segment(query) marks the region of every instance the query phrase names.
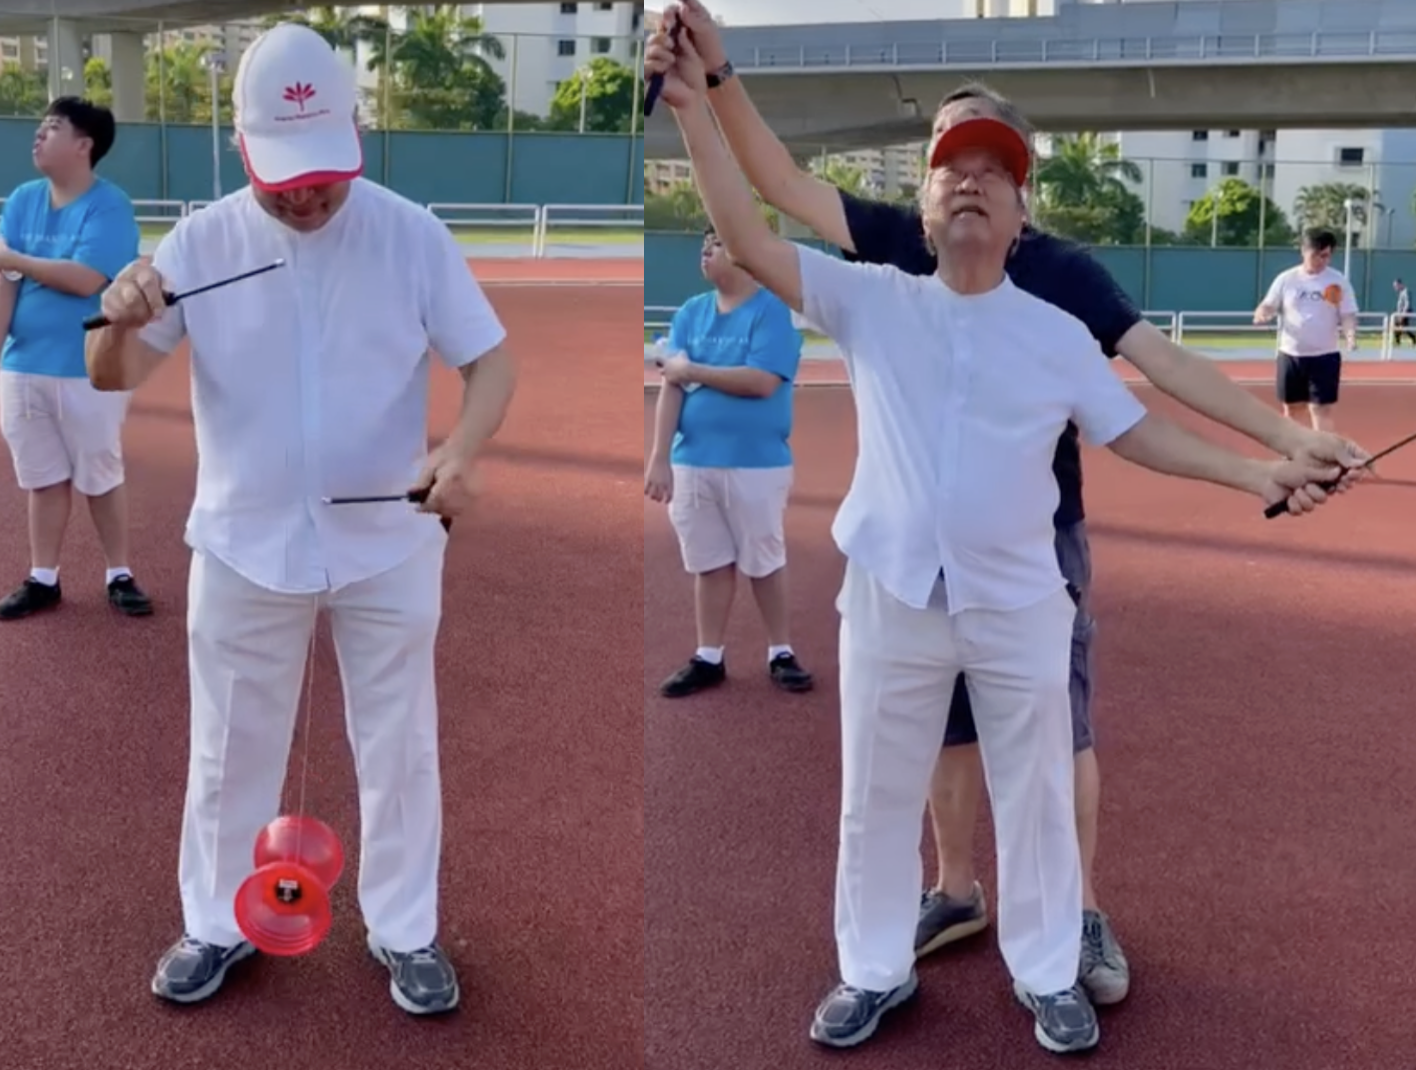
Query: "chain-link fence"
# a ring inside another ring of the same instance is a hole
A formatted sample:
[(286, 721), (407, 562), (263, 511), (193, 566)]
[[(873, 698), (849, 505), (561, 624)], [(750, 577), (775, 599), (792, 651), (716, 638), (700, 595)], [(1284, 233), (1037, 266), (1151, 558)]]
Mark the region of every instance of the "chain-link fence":
[[(81, 95), (111, 108), (120, 124), (119, 138), (100, 170), (140, 202), (172, 206), (158, 213), (218, 197), (245, 184), (243, 165), (232, 145), (232, 81), (242, 54), (262, 32), (279, 21), (300, 21), (320, 33), (356, 71), (367, 175), (421, 203), (454, 206), (463, 215), (500, 218), (503, 205), (533, 233), (551, 205), (576, 226), (604, 219), (635, 229), (642, 214), (642, 9), (622, 2), (482, 7), (490, 23), (459, 4), (406, 7), (311, 7), (302, 12), (214, 24), (118, 18), (28, 18), (6, 13), (0, 0), (0, 194), (33, 176), (29, 150), (36, 120), (56, 95)], [(526, 28), (557, 30), (567, 24), (590, 33), (526, 32)], [(623, 219), (606, 207), (633, 206)]]
[[(501, 30), (458, 5), (381, 8), (377, 15), (352, 7), (311, 7), (305, 11), (211, 25), (121, 18), (38, 20), (0, 13), (0, 117), (37, 118), (53, 96), (72, 93), (112, 106), (121, 122), (208, 124), (214, 116), (231, 121), (231, 78), (243, 52), (262, 31), (279, 21), (298, 21), (315, 29), (357, 70), (363, 122), (372, 130), (564, 132), (637, 135), (642, 127), (639, 86), (642, 11), (626, 3), (584, 4), (603, 32), (575, 35)], [(499, 20), (514, 21), (518, 7), (508, 5)], [(34, 30), (7, 33), (6, 25)]]
[[(1305, 227), (1326, 227), (1336, 235), (1341, 251), (1412, 250), (1416, 237), (1416, 136), (1386, 132), (1352, 131), (1346, 148), (1335, 141), (1326, 153), (1277, 158), (1271, 153), (1250, 156), (1238, 153), (1156, 158), (1122, 155), (1117, 145), (1093, 134), (1054, 138), (1040, 151), (1029, 191), (1030, 210), (1039, 226), (1057, 234), (1095, 246), (1236, 248), (1292, 250)], [(808, 165), (827, 180), (861, 194), (903, 202), (914, 199), (924, 173), (923, 144), (819, 156)], [(644, 169), (647, 227), (662, 230), (695, 230), (703, 219), (687, 160), (647, 160)]]

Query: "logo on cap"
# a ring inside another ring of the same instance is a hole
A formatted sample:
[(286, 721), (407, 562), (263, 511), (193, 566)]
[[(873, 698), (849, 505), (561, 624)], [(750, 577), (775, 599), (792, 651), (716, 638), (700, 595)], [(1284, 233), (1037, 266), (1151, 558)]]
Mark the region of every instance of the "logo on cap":
[(285, 100), (296, 104), (300, 112), (304, 113), (306, 103), (316, 95), (314, 87), (307, 83), (298, 82), (284, 89), (283, 96)]

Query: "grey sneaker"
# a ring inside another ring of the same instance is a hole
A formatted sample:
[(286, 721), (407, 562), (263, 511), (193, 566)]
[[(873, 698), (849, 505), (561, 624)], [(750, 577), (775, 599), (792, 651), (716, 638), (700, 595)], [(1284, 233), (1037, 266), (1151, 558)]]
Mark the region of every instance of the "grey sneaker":
[(255, 948), (244, 940), (231, 947), (218, 947), (185, 935), (165, 952), (159, 962), (151, 984), (153, 994), (168, 1001), (184, 1004), (196, 1003), (209, 998), (221, 987), (231, 966), (255, 953)]
[(456, 973), (446, 955), (436, 944), (410, 952), (393, 952), (378, 946), (369, 938), (369, 949), (374, 958), (390, 971), (390, 993), (394, 1002), (408, 1014), (429, 1015), (449, 1012), (457, 1006), (460, 998), (460, 989)]
[(955, 899), (935, 889), (926, 890), (922, 895), (915, 939), (915, 953), (917, 959), (930, 954), (948, 944), (983, 931), (989, 925), (986, 899), (981, 885), (975, 881), (970, 897), (965, 900)]
[(1099, 1043), (1100, 1031), (1095, 1010), (1080, 985), (1064, 991), (1038, 996), (1015, 982), (1014, 989), (1016, 998), (1033, 1013), (1035, 1020), (1035, 1038), (1044, 1049), (1054, 1053), (1065, 1054), (1085, 1051), (1095, 1047)]
[(819, 1044), (836, 1048), (852, 1047), (865, 1041), (875, 1033), (884, 1014), (906, 1002), (915, 995), (918, 985), (917, 975), (912, 970), (909, 978), (901, 986), (886, 992), (867, 991), (844, 984), (837, 985), (817, 1007), (809, 1033), (811, 1039)]
[(1098, 911), (1086, 910), (1083, 916), (1083, 930), (1079, 982), (1095, 1005), (1105, 1006), (1121, 1003), (1129, 993), (1130, 973), (1129, 964), (1106, 915)]

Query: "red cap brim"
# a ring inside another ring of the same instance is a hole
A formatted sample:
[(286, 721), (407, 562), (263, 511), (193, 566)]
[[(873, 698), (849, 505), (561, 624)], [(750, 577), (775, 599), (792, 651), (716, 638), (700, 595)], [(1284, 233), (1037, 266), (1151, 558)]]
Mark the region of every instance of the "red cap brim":
[(1001, 121), (986, 117), (977, 117), (964, 120), (948, 128), (934, 142), (931, 150), (929, 165), (931, 169), (942, 166), (949, 158), (966, 151), (983, 151), (997, 156), (1019, 187), (1025, 186), (1030, 172), (1031, 154), (1027, 140), (1016, 129)]

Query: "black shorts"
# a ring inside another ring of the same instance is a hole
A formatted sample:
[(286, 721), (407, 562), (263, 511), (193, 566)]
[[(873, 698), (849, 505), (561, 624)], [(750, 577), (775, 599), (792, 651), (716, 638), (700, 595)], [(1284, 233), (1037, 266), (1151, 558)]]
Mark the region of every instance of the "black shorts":
[(1277, 399), (1284, 404), (1305, 404), (1332, 405), (1338, 401), (1341, 375), (1342, 357), (1338, 351), (1317, 356), (1295, 357), (1280, 353), (1277, 363)]

